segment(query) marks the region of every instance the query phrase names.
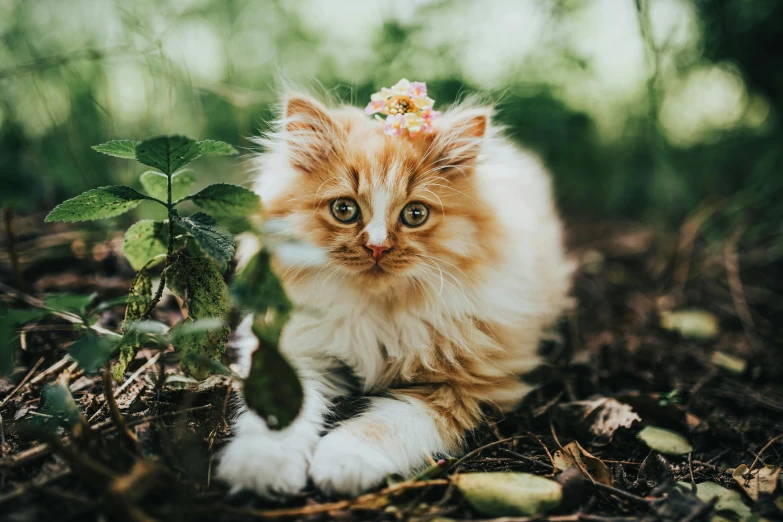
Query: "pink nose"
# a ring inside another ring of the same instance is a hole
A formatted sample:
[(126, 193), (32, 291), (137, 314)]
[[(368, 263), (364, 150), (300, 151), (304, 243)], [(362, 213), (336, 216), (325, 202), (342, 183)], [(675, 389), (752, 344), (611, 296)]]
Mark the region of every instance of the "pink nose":
[(389, 250), (390, 246), (382, 245), (368, 244), (367, 247), (372, 253), (373, 258), (376, 262), (380, 259), (385, 251)]

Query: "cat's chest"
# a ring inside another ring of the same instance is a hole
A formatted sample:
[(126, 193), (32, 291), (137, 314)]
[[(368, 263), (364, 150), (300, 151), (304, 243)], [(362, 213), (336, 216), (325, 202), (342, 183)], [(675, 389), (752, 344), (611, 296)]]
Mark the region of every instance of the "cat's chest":
[(438, 325), (448, 324), (453, 320), (447, 316), (436, 317), (416, 311), (392, 313), (370, 307), (359, 309), (340, 310), (333, 309), (320, 314), (311, 314), (297, 317), (288, 330), (287, 344), (296, 344), (316, 355), (337, 359), (350, 368), (368, 390), (388, 386), (390, 377), (394, 377), (394, 368), (407, 367), (426, 357), (433, 347), (433, 338), (438, 335)]

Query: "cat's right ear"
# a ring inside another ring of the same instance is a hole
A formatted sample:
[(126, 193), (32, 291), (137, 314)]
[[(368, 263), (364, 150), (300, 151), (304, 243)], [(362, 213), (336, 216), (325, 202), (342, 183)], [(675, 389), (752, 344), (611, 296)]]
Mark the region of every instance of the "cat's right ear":
[(283, 129), (283, 136), (286, 142), (291, 163), (296, 168), (308, 173), (317, 171), (323, 164), (327, 163), (333, 152), (335, 144), (340, 138), (340, 129), (329, 113), (328, 109), (316, 100), (308, 96), (296, 93), (291, 93), (286, 96), (284, 108)]

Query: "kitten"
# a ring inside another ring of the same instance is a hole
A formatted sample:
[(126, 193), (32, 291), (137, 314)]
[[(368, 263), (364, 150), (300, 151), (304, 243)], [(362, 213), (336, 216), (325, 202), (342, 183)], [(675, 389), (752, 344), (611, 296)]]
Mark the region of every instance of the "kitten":
[[(549, 176), (539, 161), (500, 136), (490, 123), (491, 109), (465, 104), (450, 109), (435, 121), (434, 132), (409, 138), (386, 136), (381, 124), (351, 106), (330, 109), (308, 96), (289, 94), (278, 131), (261, 140), (267, 151), (258, 158), (260, 175), (257, 185), (268, 218), (281, 220), (292, 238), (319, 246), (327, 255), (317, 267), (278, 257), (277, 268), (292, 302), (309, 311), (295, 314), (282, 333), (281, 349), (304, 380), (305, 400), (301, 415), (287, 428), (275, 432), (250, 411), (238, 416), (234, 438), (223, 452), (217, 474), (236, 489), (247, 488), (268, 496), (294, 494), (305, 487), (309, 478), (324, 493), (354, 495), (379, 484), (390, 474), (409, 476), (428, 465), (430, 457), (462, 453), (466, 433), (480, 425), (484, 407), (510, 412), (531, 388), (517, 377), (538, 365), (537, 350), (543, 330), (554, 323), (567, 304), (573, 264), (565, 257), (561, 222), (553, 205)], [(345, 367), (357, 377), (361, 394), (368, 394), (368, 408), (324, 434), (333, 400), (357, 392), (339, 377)]]

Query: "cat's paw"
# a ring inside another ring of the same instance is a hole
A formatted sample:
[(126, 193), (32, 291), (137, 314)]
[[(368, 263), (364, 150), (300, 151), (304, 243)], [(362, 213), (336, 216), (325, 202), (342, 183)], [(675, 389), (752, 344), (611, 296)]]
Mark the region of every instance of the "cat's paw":
[(326, 494), (349, 495), (354, 496), (382, 483), (387, 476), (395, 472), (395, 465), (390, 458), (383, 453), (381, 449), (355, 436), (345, 429), (337, 429), (327, 435), (319, 442), (311, 461), (309, 474), (317, 488)]
[(229, 443), (223, 452), (217, 470), (217, 476), (232, 487), (232, 491), (249, 490), (268, 498), (280, 498), (299, 493), (307, 484), (307, 472), (311, 450), (309, 446), (286, 445), (283, 441), (265, 437), (240, 436)]

